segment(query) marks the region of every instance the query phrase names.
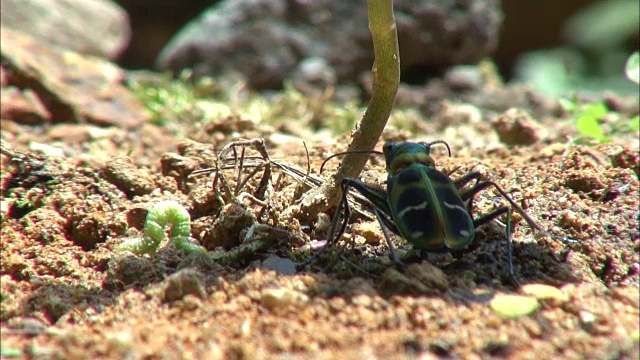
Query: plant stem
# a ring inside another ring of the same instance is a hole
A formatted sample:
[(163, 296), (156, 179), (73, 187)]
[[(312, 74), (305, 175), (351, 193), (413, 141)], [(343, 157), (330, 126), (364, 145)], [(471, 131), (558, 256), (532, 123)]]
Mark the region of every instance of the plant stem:
[[(372, 70), (373, 74), (372, 96), (363, 117), (351, 134), (352, 140), (347, 151), (362, 150), (370, 150), (374, 148), (386, 124), (394, 104), (398, 87), (400, 75), (400, 63), (396, 28), (392, 0), (367, 0), (369, 28), (372, 35), (375, 59)], [(325, 181), (321, 187), (307, 192), (300, 203), (299, 216), (307, 218), (315, 217), (318, 213), (326, 210), (337, 203), (340, 196), (340, 181), (346, 177), (357, 177), (364, 167), (370, 154), (356, 153), (349, 153), (343, 159), (338, 169), (329, 180)]]

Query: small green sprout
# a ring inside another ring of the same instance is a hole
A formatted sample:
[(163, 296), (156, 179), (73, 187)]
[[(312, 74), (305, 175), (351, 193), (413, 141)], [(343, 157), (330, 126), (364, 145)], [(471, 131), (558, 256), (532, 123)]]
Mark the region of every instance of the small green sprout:
[(170, 239), (178, 249), (184, 251), (185, 253), (202, 252), (206, 253), (206, 249), (189, 241), (191, 227), (190, 226), (190, 215), (186, 209), (180, 204), (175, 201), (169, 200), (156, 204), (148, 213), (144, 227), (144, 234), (143, 238), (133, 238), (126, 241), (120, 245), (120, 249), (138, 254), (155, 253), (158, 247), (165, 237), (165, 226), (171, 222)]
[[(576, 128), (582, 137), (576, 140), (577, 143), (583, 142), (585, 138), (589, 138), (601, 143), (612, 142), (612, 135), (618, 134), (637, 133), (640, 129), (640, 123), (637, 116), (630, 119), (626, 119), (612, 111), (602, 102), (583, 104), (577, 99), (560, 99), (560, 103), (563, 108), (572, 115)], [(601, 121), (610, 114), (619, 118), (615, 121), (611, 121), (607, 124), (602, 124)]]
[(596, 103), (584, 105), (576, 119), (576, 128), (583, 136), (595, 139), (597, 142), (602, 143), (610, 142), (611, 138), (605, 136), (604, 132), (600, 125), (599, 121), (607, 115), (609, 111), (605, 105), (604, 103)]
[(151, 124), (170, 128), (175, 127), (174, 123), (191, 123), (199, 121), (204, 118), (215, 118), (228, 113), (228, 109), (211, 100), (215, 85), (211, 78), (205, 77), (192, 81), (192, 70), (183, 70), (176, 79), (171, 79), (170, 74), (152, 75), (140, 72), (128, 79), (127, 84), (137, 98), (151, 115)]
[[(630, 119), (621, 119), (612, 123), (609, 130), (605, 132), (600, 121), (612, 112), (604, 102), (599, 102), (587, 104), (580, 103), (579, 99), (576, 98), (572, 99), (560, 99), (560, 104), (566, 111), (570, 113), (575, 121), (576, 128), (583, 137), (593, 139), (600, 143), (612, 142), (612, 138), (606, 135), (607, 133), (611, 135), (617, 133), (637, 133), (640, 129), (640, 122), (637, 115)], [(636, 84), (640, 84), (640, 54), (636, 51), (627, 60), (625, 67), (625, 74), (628, 79)]]

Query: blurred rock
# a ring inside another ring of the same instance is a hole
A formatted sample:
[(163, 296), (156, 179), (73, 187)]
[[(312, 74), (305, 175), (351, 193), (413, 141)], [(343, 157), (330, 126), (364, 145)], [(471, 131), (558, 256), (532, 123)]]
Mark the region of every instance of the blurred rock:
[(31, 35), (44, 43), (75, 51), (79, 53), (112, 59), (116, 59), (124, 50), (130, 41), (131, 31), (128, 15), (118, 5), (111, 1), (102, 0), (2, 0), (1, 5), (0, 17), (2, 26)]
[(3, 87), (0, 97), (0, 118), (5, 119), (11, 119), (19, 123), (34, 124), (46, 122), (50, 119), (50, 115), (32, 90), (26, 89), (23, 91), (15, 87)]
[[(322, 58), (333, 68), (338, 81), (356, 81), (361, 73), (370, 71), (373, 61), (373, 53), (365, 3), (334, 0), (302, 1), (289, 2), (282, 0), (265, 1), (257, 0), (223, 1), (212, 7), (185, 27), (162, 51), (157, 60), (158, 67), (178, 72), (184, 68), (192, 68), (197, 76), (226, 74), (241, 75), (251, 87), (258, 89), (280, 88), (283, 81), (293, 73), (305, 73), (307, 69), (297, 69), (308, 57)], [(477, 62), (494, 50), (502, 17), (499, 0), (479, 0), (456, 3), (427, 0), (420, 1), (400, 0), (394, 3), (403, 70), (424, 66), (442, 67), (454, 64)]]
[(335, 72), (331, 66), (327, 63), (325, 59), (317, 57), (308, 57), (301, 61), (292, 74), (291, 73), (292, 82), (295, 88), (306, 94), (322, 94), (328, 88), (335, 86), (336, 82), (336, 77)]
[[(1, 38), (2, 74), (7, 87), (3, 88), (2, 107), (2, 116), (15, 121), (29, 123), (40, 122), (91, 123), (103, 126), (118, 126), (122, 128), (133, 128), (148, 120), (148, 115), (143, 107), (123, 85), (124, 72), (115, 65), (107, 61), (82, 55), (71, 51), (63, 51), (26, 34), (3, 27), (0, 33)], [(13, 88), (18, 90), (12, 90), (6, 97), (3, 90)]]

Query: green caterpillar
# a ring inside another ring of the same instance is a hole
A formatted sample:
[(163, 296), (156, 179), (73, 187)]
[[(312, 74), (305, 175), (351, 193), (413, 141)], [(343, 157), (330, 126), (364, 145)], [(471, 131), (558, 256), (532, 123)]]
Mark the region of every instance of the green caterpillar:
[(155, 253), (158, 247), (165, 237), (165, 226), (171, 222), (170, 239), (176, 247), (186, 253), (199, 252), (206, 253), (206, 249), (199, 245), (194, 244), (189, 241), (190, 233), (190, 215), (186, 209), (176, 201), (168, 200), (156, 204), (148, 213), (144, 227), (144, 236), (141, 238), (132, 238), (127, 240), (120, 245), (120, 249), (138, 254)]

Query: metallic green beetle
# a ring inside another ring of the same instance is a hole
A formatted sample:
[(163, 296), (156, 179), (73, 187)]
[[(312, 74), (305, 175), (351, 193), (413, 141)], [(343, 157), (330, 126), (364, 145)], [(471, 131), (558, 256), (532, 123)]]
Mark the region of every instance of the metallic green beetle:
[[(431, 252), (439, 253), (463, 248), (473, 241), (475, 229), (501, 216), (506, 215), (507, 235), (507, 265), (510, 278), (517, 285), (513, 269), (511, 231), (511, 212), (512, 208), (524, 218), (531, 228), (541, 231), (555, 238), (565, 241), (575, 241), (552, 233), (540, 226), (493, 181), (480, 181), (480, 172), (470, 172), (454, 181), (447, 175), (435, 169), (435, 161), (430, 156), (431, 145), (443, 143), (452, 155), (449, 146), (446, 142), (439, 140), (431, 142), (416, 142), (388, 143), (384, 145), (383, 152), (375, 151), (370, 152), (384, 155), (388, 174), (386, 193), (372, 188), (357, 179), (345, 178), (341, 181), (342, 193), (340, 208), (334, 217), (328, 239), (330, 244), (340, 238), (346, 228), (350, 213), (347, 197), (350, 187), (356, 190), (374, 204), (374, 214), (380, 223), (393, 260), (397, 265), (401, 263), (390, 240), (389, 230), (405, 239), (423, 254)], [(489, 213), (473, 219), (471, 208), (474, 196), (489, 187), (494, 187), (512, 206), (502, 206)], [(337, 231), (339, 212), (343, 212), (341, 225)], [(465, 186), (475, 180), (475, 184), (465, 190)], [(331, 156), (325, 160), (345, 153), (340, 153)]]

